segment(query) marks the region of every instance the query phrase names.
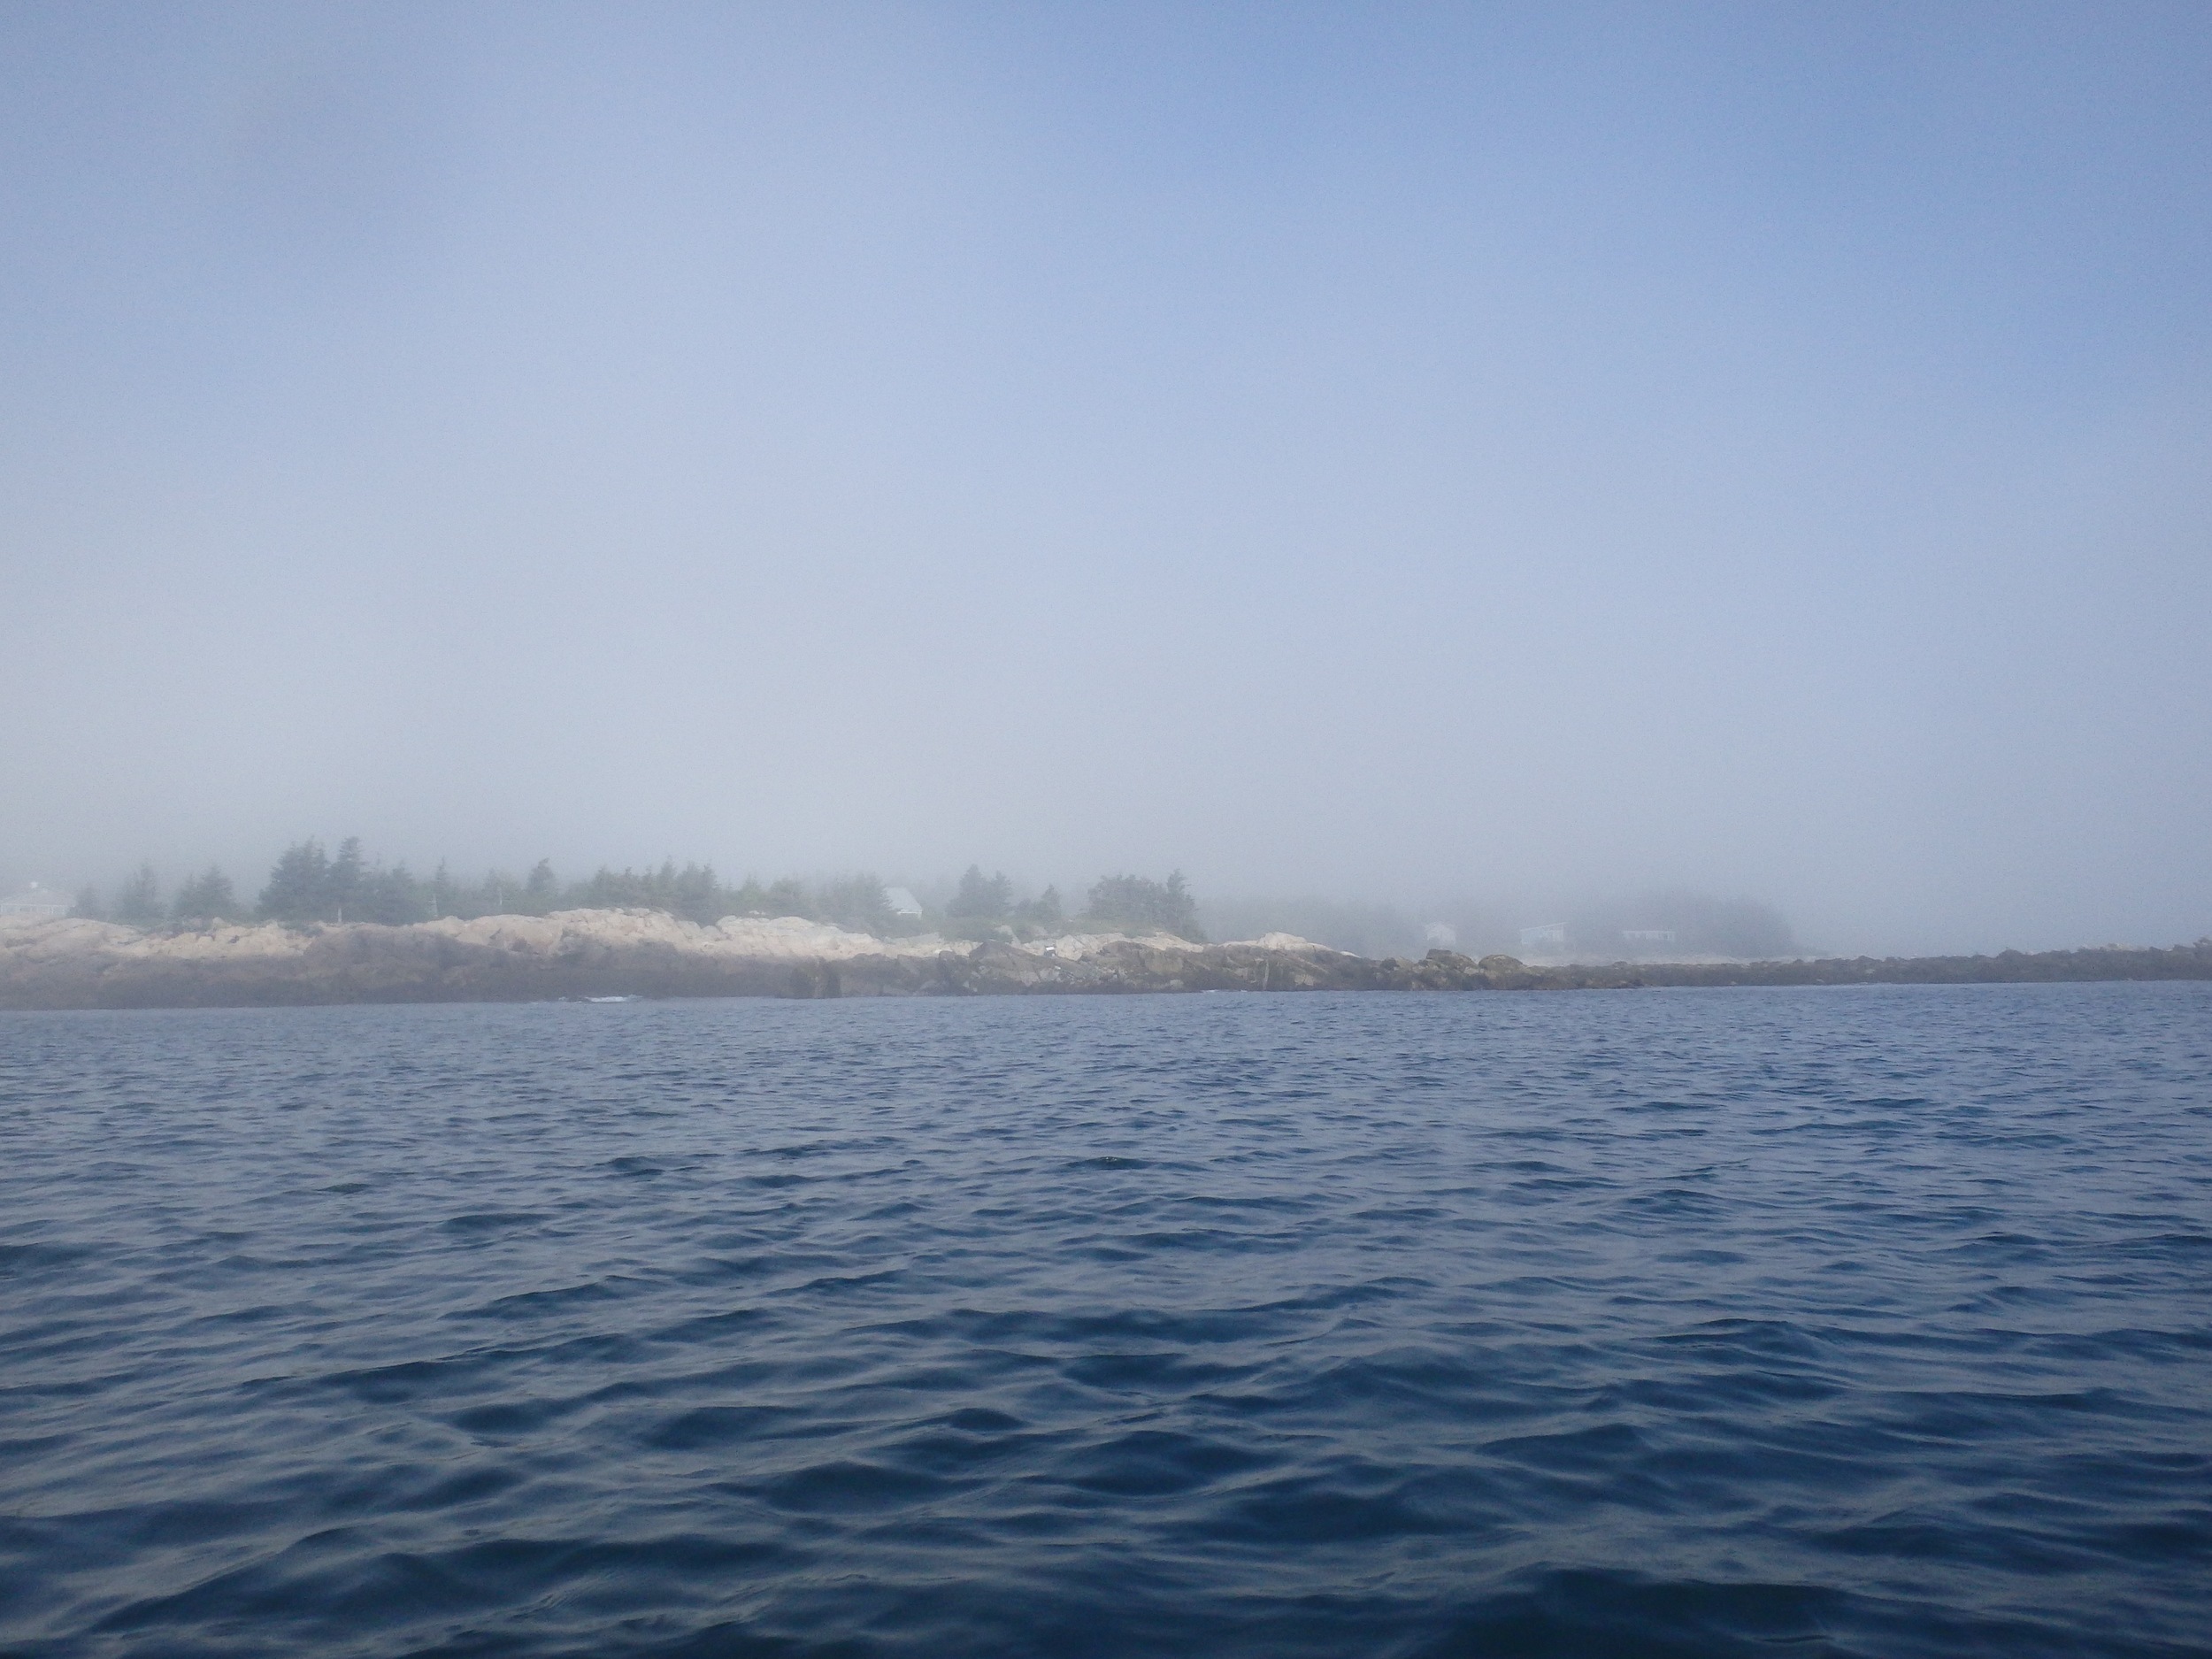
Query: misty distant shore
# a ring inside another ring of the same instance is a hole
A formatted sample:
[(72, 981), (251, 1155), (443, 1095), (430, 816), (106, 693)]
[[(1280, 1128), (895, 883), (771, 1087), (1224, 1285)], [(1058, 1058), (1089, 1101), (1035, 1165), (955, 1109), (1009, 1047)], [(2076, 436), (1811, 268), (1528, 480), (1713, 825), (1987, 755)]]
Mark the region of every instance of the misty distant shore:
[(1532, 966), (1509, 956), (1471, 956), (1437, 949), (1418, 958), (1360, 956), (1281, 933), (1226, 944), (1198, 944), (1168, 933), (1074, 934), (1031, 941), (881, 938), (798, 918), (730, 917), (706, 926), (652, 910), (626, 908), (405, 924), (259, 924), (144, 929), (74, 918), (0, 924), (0, 1009), (45, 1010), (522, 1001), (606, 997), (764, 996), (790, 998), (1321, 990), (1465, 992), (1682, 987), (1981, 983), (2212, 979), (2212, 940), (2170, 949), (2099, 949), (1988, 956)]

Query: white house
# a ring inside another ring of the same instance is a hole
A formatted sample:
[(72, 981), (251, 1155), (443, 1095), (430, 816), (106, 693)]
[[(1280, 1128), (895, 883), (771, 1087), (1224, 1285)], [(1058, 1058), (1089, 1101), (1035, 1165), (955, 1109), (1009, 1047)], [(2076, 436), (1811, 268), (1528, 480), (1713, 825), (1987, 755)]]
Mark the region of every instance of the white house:
[(19, 891), (0, 901), (0, 918), (19, 920), (53, 919), (66, 916), (72, 907), (70, 899), (34, 881)]
[(1567, 926), (1563, 922), (1522, 927), (1519, 931), (1520, 948), (1525, 951), (1542, 953), (1565, 950), (1567, 943)]
[(893, 887), (885, 888), (886, 900), (893, 914), (902, 917), (918, 918), (923, 914), (922, 905), (910, 891), (902, 887)]

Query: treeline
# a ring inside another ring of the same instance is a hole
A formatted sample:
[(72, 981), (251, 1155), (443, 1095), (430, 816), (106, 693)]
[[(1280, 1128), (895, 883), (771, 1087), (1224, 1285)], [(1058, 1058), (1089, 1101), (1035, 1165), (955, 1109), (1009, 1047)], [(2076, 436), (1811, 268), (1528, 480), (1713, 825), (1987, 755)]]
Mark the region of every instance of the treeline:
[(366, 857), (357, 837), (342, 841), (334, 856), (312, 837), (287, 848), (253, 902), (242, 901), (229, 877), (215, 866), (186, 881), (165, 902), (157, 872), (146, 864), (119, 886), (110, 902), (94, 887), (80, 893), (74, 914), (145, 926), (237, 921), (415, 923), (448, 916), (465, 919), (501, 914), (542, 915), (563, 910), (632, 908), (658, 910), (705, 926), (727, 916), (795, 917), (887, 937), (938, 928), (954, 935), (980, 938), (1008, 932), (1029, 938), (1081, 924), (1110, 928), (1158, 928), (1200, 940), (1195, 903), (1179, 872), (1162, 882), (1131, 875), (1103, 876), (1092, 888), (1085, 912), (1069, 918), (1056, 888), (1020, 898), (1003, 872), (987, 878), (972, 865), (941, 910), (895, 905), (884, 884), (872, 873), (810, 882), (793, 878), (726, 885), (710, 864), (664, 863), (641, 872), (603, 867), (588, 878), (564, 883), (546, 859), (521, 876), (494, 869), (474, 881), (456, 878), (442, 863), (429, 877), (417, 876), (404, 861), (388, 865)]
[(789, 878), (764, 884), (753, 878), (735, 885), (723, 883), (710, 864), (667, 863), (641, 872), (603, 867), (588, 878), (564, 883), (546, 859), (521, 876), (496, 869), (474, 880), (456, 877), (443, 863), (429, 876), (418, 876), (404, 861), (388, 865), (367, 858), (357, 837), (342, 841), (334, 856), (311, 837), (286, 849), (255, 900), (242, 900), (230, 879), (216, 866), (182, 884), (165, 904), (154, 869), (145, 864), (119, 886), (111, 903), (91, 887), (79, 895), (76, 914), (138, 925), (249, 920), (295, 923), (360, 921), (398, 926), (449, 916), (467, 919), (497, 914), (541, 915), (565, 909), (648, 908), (705, 924), (732, 914), (795, 916), (878, 933), (899, 925), (882, 883), (871, 874), (811, 884)]
[(1057, 888), (1049, 886), (1034, 897), (1018, 897), (1013, 883), (1002, 872), (986, 877), (979, 865), (971, 865), (943, 909), (940, 929), (954, 936), (981, 937), (1010, 932), (1019, 937), (1033, 937), (1066, 929), (1164, 931), (1202, 943), (1206, 936), (1198, 923), (1196, 902), (1179, 870), (1163, 881), (1130, 874), (1104, 875), (1089, 889), (1083, 910), (1068, 917)]

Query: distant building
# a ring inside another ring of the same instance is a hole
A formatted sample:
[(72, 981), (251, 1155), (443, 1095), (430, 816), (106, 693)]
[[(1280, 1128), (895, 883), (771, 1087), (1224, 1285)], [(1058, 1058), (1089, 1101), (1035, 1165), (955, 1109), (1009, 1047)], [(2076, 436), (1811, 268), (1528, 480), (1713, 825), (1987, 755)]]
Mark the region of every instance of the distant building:
[(1432, 949), (1455, 949), (1457, 943), (1456, 930), (1448, 923), (1433, 922), (1425, 927), (1425, 936), (1427, 945)]
[(1520, 948), (1525, 951), (1540, 953), (1565, 950), (1567, 944), (1567, 926), (1563, 922), (1524, 927), (1519, 930)]
[(1676, 933), (1670, 929), (1623, 929), (1621, 934), (1622, 941), (1628, 946), (1638, 949), (1668, 948), (1676, 943)]
[(0, 918), (20, 920), (52, 919), (66, 916), (72, 907), (71, 901), (61, 894), (34, 882), (23, 889), (0, 901)]
[(923, 915), (923, 907), (910, 891), (902, 887), (887, 887), (884, 894), (892, 914), (902, 917), (918, 918)]

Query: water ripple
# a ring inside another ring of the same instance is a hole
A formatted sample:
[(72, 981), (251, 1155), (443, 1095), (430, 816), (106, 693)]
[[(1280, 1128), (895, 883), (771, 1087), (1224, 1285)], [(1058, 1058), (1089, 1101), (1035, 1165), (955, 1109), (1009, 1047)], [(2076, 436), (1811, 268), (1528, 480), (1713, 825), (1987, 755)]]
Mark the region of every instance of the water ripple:
[(1295, 1655), (2030, 1655), (2205, 1659), (2212, 1597), (2212, 987), (2147, 984), (1444, 997), (1210, 997), (903, 1003), (760, 1002), (0, 1016), (0, 1652), (26, 1659), (273, 1655), (581, 1656)]

